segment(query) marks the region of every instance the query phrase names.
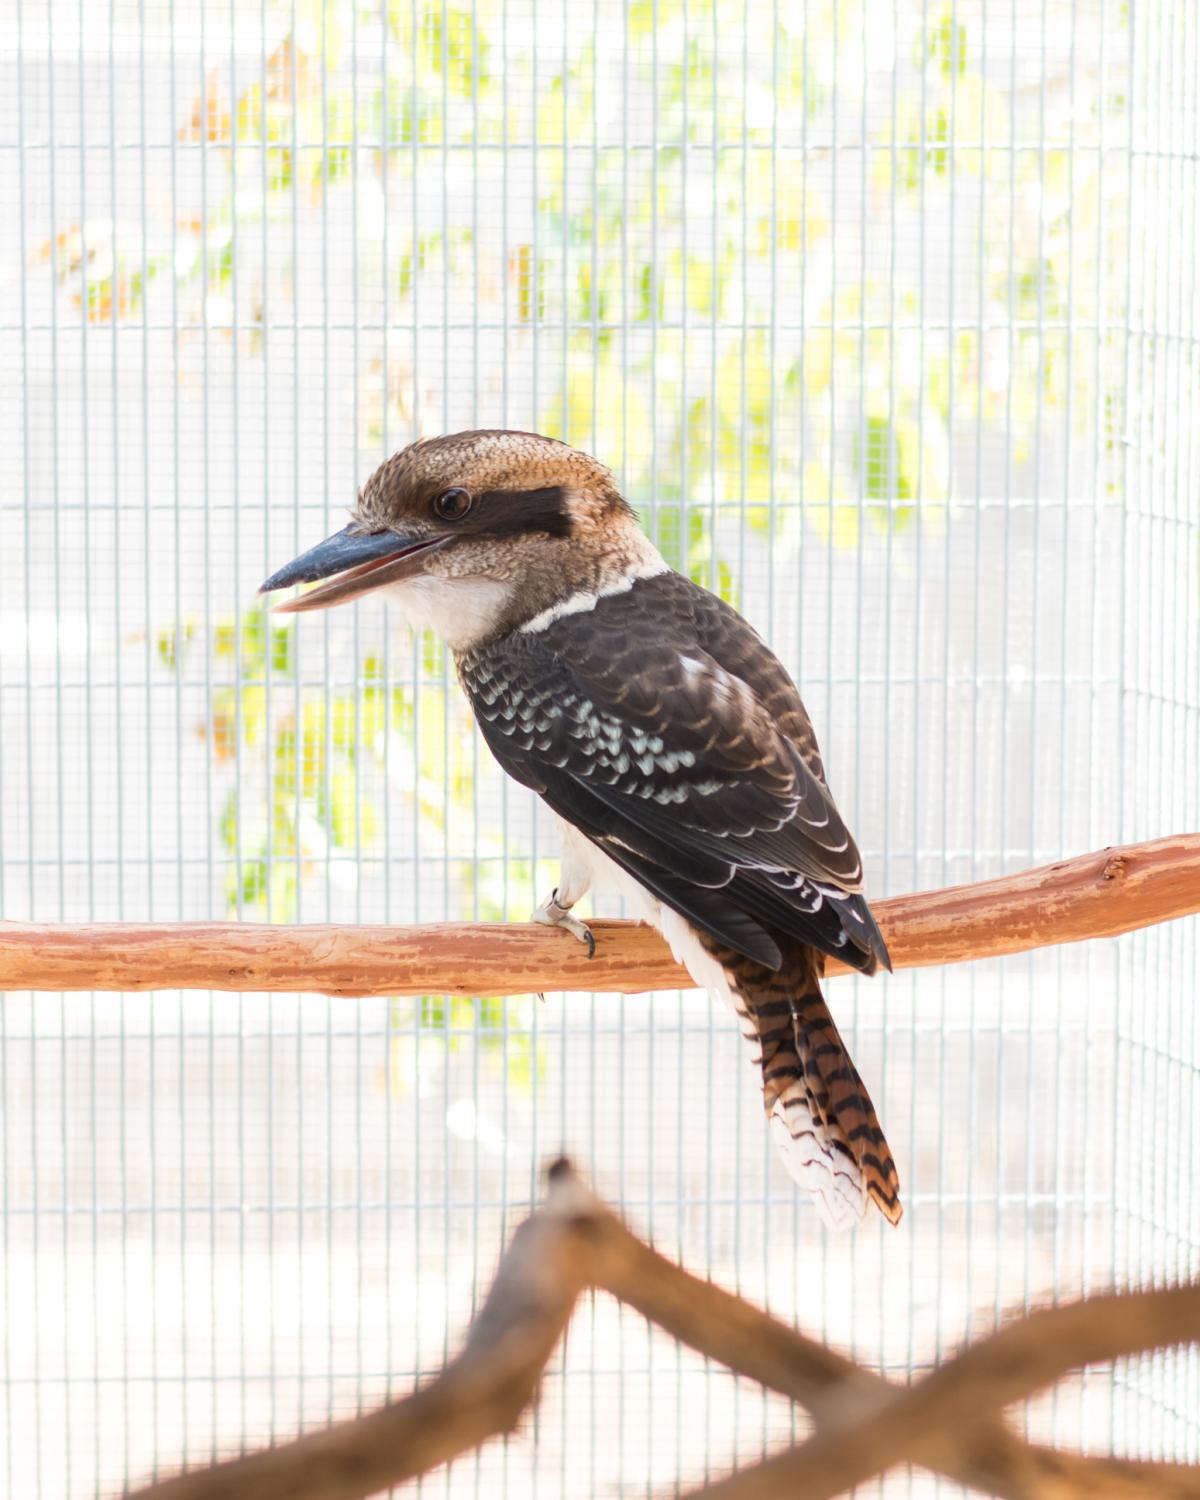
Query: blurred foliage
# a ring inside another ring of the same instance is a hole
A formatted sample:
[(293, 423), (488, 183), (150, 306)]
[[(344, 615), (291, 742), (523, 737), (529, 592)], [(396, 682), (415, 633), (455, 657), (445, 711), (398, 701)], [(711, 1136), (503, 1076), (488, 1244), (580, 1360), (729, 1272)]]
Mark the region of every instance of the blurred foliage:
[[(356, 872), (358, 857), (378, 844), (389, 762), (417, 770), (409, 808), (425, 840), (444, 838), (448, 819), (470, 817), (474, 792), (472, 727), (463, 696), (442, 681), (441, 647), (429, 635), (422, 640), (424, 678), (413, 689), (387, 683), (383, 660), (368, 654), (354, 686), (312, 690), (297, 683), (294, 620), (280, 622), (261, 605), (217, 620), (207, 641), (197, 619), (159, 629), (153, 646), (163, 668), (187, 679), (191, 653), (208, 651), (209, 713), (201, 729), (216, 763), (230, 771), (217, 831), (227, 861), (225, 898), (230, 912), (247, 919), (290, 921), (298, 917), (300, 881), (315, 881), (335, 861)], [(511, 1083), (531, 1087), (540, 1067), (528, 1005), (498, 997), (426, 996), (417, 1001), (394, 1001), (392, 1020), (397, 1036), (390, 1063), (392, 1079), (418, 1084), (432, 1059), (410, 1035), (417, 1030), (436, 1046), (434, 1063), (458, 1048), (465, 1034), (477, 1035), (485, 1053), (503, 1061)], [(471, 872), (457, 895), (484, 920), (500, 920), (507, 912), (503, 884)], [(526, 864), (510, 871), (515, 883), (533, 889), (533, 872)]]
[[(206, 644), (197, 619), (160, 629), (154, 642), (159, 660), (170, 672), (186, 674), (188, 653), (207, 644), (212, 679), (208, 716), (201, 730), (217, 763), (232, 771), (218, 826), (222, 846), (235, 861), (227, 877), (226, 896), (230, 910), (249, 916), (293, 921), (297, 913), (297, 881), (331, 850), (354, 851), (370, 846), (378, 827), (373, 801), (360, 795), (364, 762), (382, 763), (386, 724), (402, 722), (409, 711), (401, 688), (384, 689), (379, 660), (367, 658), (362, 681), (352, 690), (300, 691), (294, 682), (294, 624), (277, 622), (259, 605), (240, 615), (217, 619)], [(262, 774), (263, 786), (255, 786), (255, 772)]]
[[(687, 505), (797, 497), (820, 534), (855, 546), (864, 520), (875, 530), (910, 525), (916, 505), (941, 508), (953, 487), (952, 412), (1004, 431), (1019, 464), (1028, 453), (1037, 419), (1063, 409), (1074, 377), (1063, 319), (1069, 297), (1078, 323), (1101, 318), (1099, 283), (1080, 248), (1095, 245), (1102, 188), (1098, 153), (1063, 149), (1086, 112), (1121, 112), (1121, 95), (1076, 87), (1065, 71), (1043, 78), (1035, 121), (1011, 87), (998, 88), (978, 4), (906, 0), (888, 16), (857, 0), (817, 0), (761, 17), (748, 42), (742, 0), (630, 0), (565, 15), (552, 47), (496, 0), (457, 5), (426, 0), (269, 0), (262, 61), (210, 66), (177, 125), (175, 153), (203, 153), (204, 212), (149, 227), (93, 221), (68, 228), (41, 248), (62, 285), (95, 322), (140, 318), (151, 283), (173, 278), (180, 325), (256, 348), (268, 277), (276, 309), (296, 294), (283, 259), (263, 264), (263, 225), (299, 225), (319, 211), (356, 214), (365, 306), (377, 283), (375, 259), (385, 255), (394, 324), (411, 323), (420, 297), (506, 323), (511, 360), (539, 327), (560, 337), (563, 372), (536, 416), (541, 428), (604, 452), (633, 492)], [(977, 306), (953, 349), (924, 326), (931, 298), (941, 305), (936, 237), (950, 230), (955, 194), (965, 235), (982, 192)], [(438, 402), (402, 358), (386, 370), (373, 350), (363, 357), (361, 451), (378, 452), (386, 432), (414, 432)], [(699, 539), (684, 561), (720, 587), (713, 544)], [(920, 259), (873, 252), (919, 232), (930, 240)], [(508, 226), (500, 238), (489, 203), (503, 193)]]
[[(268, 280), (276, 317), (298, 302), (292, 238), (321, 213), (354, 216), (358, 315), (416, 328), (418, 308), (470, 308), (479, 328), (475, 388), (489, 400), (507, 368), (541, 354), (538, 428), (597, 451), (619, 471), (669, 562), (736, 602), (736, 574), (722, 555), (725, 508), (785, 556), (808, 534), (845, 550), (946, 520), (956, 471), (955, 423), (973, 423), (972, 446), (1000, 437), (1019, 467), (1052, 421), (1066, 429), (1072, 388), (1084, 388), (1094, 354), (1062, 327), (1068, 305), (1077, 323), (1103, 322), (1102, 277), (1079, 247), (1119, 259), (1121, 245), (1100, 237), (1102, 152), (1063, 150), (1084, 110), (1065, 74), (1043, 78), (1034, 149), (1019, 90), (995, 85), (979, 6), (906, 0), (888, 15), (858, 0), (816, 0), (757, 14), (749, 36), (743, 0), (641, 0), (564, 11), (552, 45), (498, 0), (459, 5), (418, 0), (268, 0), (264, 57), (248, 72), (212, 66), (179, 121), (174, 151), (203, 153), (206, 210), (150, 231), (96, 222), (69, 228), (42, 249), (62, 286), (93, 321), (141, 318), (154, 281), (170, 281), (182, 337), (236, 337), (257, 354)], [(285, 919), (297, 910), (298, 883), (374, 843), (389, 760), (419, 769), (408, 794), (423, 839), (468, 816), (476, 782), (467, 715), (430, 644), (418, 686), (397, 687), (369, 656), (353, 689), (316, 690), (295, 680), (292, 629), (254, 611), (207, 626), (222, 681), (212, 687), (204, 733), (230, 780), (218, 834), (237, 864), (226, 891), (230, 910)], [(418, 379), (415, 358), (363, 337), (356, 405), (365, 460), (440, 422), (439, 369)], [(968, 307), (956, 309), (939, 238), (969, 233), (979, 264)], [(507, 898), (478, 870), (451, 894), (460, 908), (500, 916)], [(431, 999), (416, 1010), (421, 1026), (448, 1031), (489, 1011)], [(173, 672), (206, 628), (190, 620), (159, 635), (158, 658)], [(1106, 389), (1090, 401), (1111, 450), (1121, 417)], [(1125, 107), (1111, 81), (1094, 86), (1093, 115)]]

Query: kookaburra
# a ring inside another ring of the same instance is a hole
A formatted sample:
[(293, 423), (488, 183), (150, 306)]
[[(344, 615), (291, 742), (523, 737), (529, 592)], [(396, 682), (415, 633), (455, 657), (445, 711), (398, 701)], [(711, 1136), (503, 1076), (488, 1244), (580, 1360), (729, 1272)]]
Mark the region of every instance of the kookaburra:
[(624, 894), (633, 913), (657, 927), (698, 985), (718, 992), (734, 1008), (761, 1072), (766, 1113), (789, 1170), (835, 1225), (863, 1217), (870, 1199), (893, 1224), (901, 1215), (896, 1168), (869, 1098), (822, 996), (819, 980), (827, 953), (868, 975), (889, 962), (884, 942), (863, 895), (861, 858), (832, 800), (814, 733), (796, 686), (753, 628), (732, 607), (667, 567), (602, 463), (554, 439), (516, 431), (476, 431), (416, 442), (384, 463), (362, 488), (349, 525), (271, 576), (262, 590), (328, 579), (279, 608), (312, 611), (383, 590), (416, 626), (431, 626), (448, 644), (483, 736), (503, 768), (553, 809), (562, 830), (561, 882), (535, 916), (591, 943), (591, 934), (570, 911), (594, 883)]

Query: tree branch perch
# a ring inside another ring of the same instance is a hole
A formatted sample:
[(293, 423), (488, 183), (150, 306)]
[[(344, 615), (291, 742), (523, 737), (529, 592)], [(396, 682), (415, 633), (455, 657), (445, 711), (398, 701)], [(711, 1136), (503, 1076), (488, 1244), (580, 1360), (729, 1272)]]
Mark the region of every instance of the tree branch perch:
[(978, 1342), (912, 1387), (895, 1386), (733, 1295), (690, 1275), (649, 1248), (587, 1190), (565, 1161), (552, 1167), (546, 1203), (517, 1231), (461, 1354), (423, 1389), (366, 1415), (271, 1449), (166, 1480), (133, 1494), (137, 1500), (354, 1500), (409, 1478), (512, 1428), (535, 1397), (541, 1375), (581, 1293), (592, 1286), (609, 1291), (700, 1352), (808, 1406), (818, 1428), (811, 1439), (695, 1494), (698, 1500), (819, 1500), (907, 1460), (1011, 1500), (1133, 1500), (1151, 1493), (1172, 1500), (1200, 1498), (1200, 1467), (1085, 1457), (1027, 1444), (1002, 1421), (1002, 1409), (1081, 1365), (1200, 1337), (1200, 1284), (1100, 1297), (1034, 1313)]
[[(441, 924), (406, 927), (306, 925), (282, 926), (242, 923), (45, 925), (0, 923), (0, 990), (139, 990), (184, 989), (305, 992), (350, 996), (438, 993), (504, 995), (553, 990), (589, 990), (631, 993), (693, 984), (655, 931), (632, 922), (594, 921), (597, 951), (591, 962), (573, 937), (536, 924)], [(991, 881), (874, 902), (896, 968), (943, 965), (1114, 935), (1200, 911), (1200, 834), (1188, 834), (1097, 852)], [(847, 972), (830, 960), (828, 974)]]

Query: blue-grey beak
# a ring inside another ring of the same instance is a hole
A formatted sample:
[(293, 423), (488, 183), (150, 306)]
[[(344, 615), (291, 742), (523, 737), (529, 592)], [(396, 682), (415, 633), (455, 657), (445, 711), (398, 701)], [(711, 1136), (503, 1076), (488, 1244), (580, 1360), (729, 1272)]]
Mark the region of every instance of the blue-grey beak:
[(259, 593), (267, 593), (296, 584), (332, 578), (332, 583), (275, 607), (281, 612), (296, 612), (327, 607), (413, 575), (420, 567), (407, 561), (438, 547), (450, 540), (449, 536), (405, 536), (389, 530), (371, 533), (356, 533), (347, 527), (309, 549), (272, 575), (260, 587)]

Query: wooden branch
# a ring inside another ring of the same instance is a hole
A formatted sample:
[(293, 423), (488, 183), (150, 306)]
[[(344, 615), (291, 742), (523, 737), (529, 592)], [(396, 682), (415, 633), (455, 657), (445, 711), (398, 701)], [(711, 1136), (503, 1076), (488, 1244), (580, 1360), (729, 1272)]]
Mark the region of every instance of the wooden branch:
[(587, 1234), (580, 1234), (576, 1218), (588, 1195), (569, 1171), (553, 1175), (546, 1204), (518, 1229), (460, 1355), (435, 1379), (412, 1395), (359, 1418), (304, 1436), (294, 1442), (162, 1481), (136, 1493), (134, 1500), (301, 1500), (354, 1500), (423, 1473), (492, 1436), (512, 1430), (535, 1395), (544, 1368), (565, 1328), (579, 1293), (589, 1284), (592, 1260)]
[[(819, 1430), (841, 1424), (849, 1413), (869, 1426), (872, 1413), (883, 1409), (900, 1388), (833, 1350), (780, 1323), (749, 1302), (710, 1283), (700, 1283), (639, 1240), (615, 1218), (622, 1253), (598, 1260), (596, 1283), (688, 1346), (808, 1408)], [(1023, 1443), (996, 1418), (979, 1420), (977, 1411), (956, 1431), (931, 1432), (925, 1440), (915, 1441), (903, 1456), (967, 1485), (978, 1485), (983, 1474), (992, 1494), (1012, 1497), (1086, 1495), (1099, 1500), (1145, 1500), (1148, 1468), (1164, 1497), (1200, 1498), (1200, 1470), (1190, 1466), (1096, 1458)], [(794, 1486), (778, 1493), (791, 1496)]]
[[(591, 962), (573, 937), (536, 924), (441, 924), (406, 928), (326, 925), (274, 926), (247, 923), (38, 925), (0, 923), (0, 990), (117, 990), (196, 989), (327, 993), (348, 996), (438, 993), (503, 995), (553, 990), (593, 990), (628, 993), (692, 985), (656, 932), (628, 922), (596, 921), (597, 953)], [(1092, 853), (1002, 879), (879, 901), (874, 906), (897, 968), (943, 965), (1124, 933), (1144, 926), (1200, 912), (1200, 833)], [(828, 973), (847, 972), (831, 960)]]
[[(1101, 1296), (1036, 1312), (978, 1342), (915, 1385), (856, 1411), (847, 1407), (812, 1440), (695, 1493), (697, 1500), (767, 1500), (775, 1496), (798, 1500), (829, 1500), (907, 1458), (929, 1459), (938, 1454), (937, 1439), (969, 1427), (980, 1411), (995, 1412), (1057, 1380), (1075, 1368), (1200, 1339), (1200, 1282), (1166, 1289)], [(1153, 1494), (1200, 1494), (1200, 1469), (1176, 1468), (1171, 1480), (1156, 1471)], [(989, 1488), (999, 1493), (993, 1455), (988, 1455)], [(1145, 1475), (1138, 1476), (1137, 1491), (1147, 1493)], [(934, 1439), (932, 1455), (925, 1445)]]
[(1040, 1312), (981, 1341), (912, 1388), (896, 1387), (744, 1301), (688, 1274), (643, 1244), (582, 1186), (567, 1162), (552, 1167), (547, 1202), (517, 1232), (461, 1355), (423, 1389), (378, 1411), (272, 1449), (164, 1481), (136, 1493), (132, 1500), (352, 1500), (421, 1473), (518, 1423), (580, 1292), (590, 1286), (607, 1289), (698, 1350), (810, 1407), (819, 1430), (808, 1442), (700, 1492), (709, 1500), (832, 1495), (901, 1461), (914, 1461), (959, 1482), (1018, 1500), (1117, 1499), (1152, 1494), (1186, 1500), (1200, 1498), (1200, 1467), (1089, 1458), (1028, 1445), (999, 1420), (1000, 1410), (1079, 1364), (1200, 1337), (1200, 1285), (1100, 1298)]

